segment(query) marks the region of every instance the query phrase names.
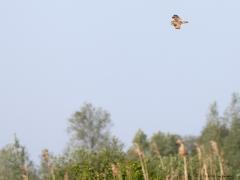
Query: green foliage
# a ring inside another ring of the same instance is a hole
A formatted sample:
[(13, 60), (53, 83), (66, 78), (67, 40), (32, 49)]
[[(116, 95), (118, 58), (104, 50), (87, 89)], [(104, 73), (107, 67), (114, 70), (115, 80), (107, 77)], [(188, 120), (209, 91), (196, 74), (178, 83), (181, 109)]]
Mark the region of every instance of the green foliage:
[(154, 152), (158, 151), (159, 152), (161, 156), (165, 156), (177, 154), (178, 150), (178, 147), (176, 143), (177, 140), (180, 139), (180, 136), (176, 135), (169, 134), (165, 134), (159, 131), (160, 132), (155, 133), (151, 138), (150, 142), (152, 149), (153, 153)]
[(225, 156), (227, 160), (228, 165), (231, 167), (232, 171), (232, 173), (236, 174), (240, 174), (240, 169), (239, 169), (235, 167), (240, 167), (240, 99), (239, 95), (235, 94), (234, 94), (232, 98), (232, 100), (231, 104), (229, 108), (228, 118), (230, 123), (230, 131), (228, 136), (225, 141), (224, 148), (225, 152)]
[(140, 128), (135, 135), (133, 139), (133, 144), (138, 144), (138, 145), (142, 151), (143, 150), (144, 152), (148, 151), (149, 145), (147, 138), (147, 136)]
[[(83, 149), (79, 149), (79, 150), (72, 152), (70, 155), (71, 158), (67, 160), (68, 161), (62, 161), (62, 158), (57, 158), (55, 164), (56, 162), (55, 170), (56, 168), (56, 176), (59, 177), (63, 178), (65, 172), (68, 172), (70, 180), (71, 179), (82, 179), (80, 178), (87, 179), (95, 179), (99, 178), (101, 179), (105, 177), (106, 178), (111, 178), (112, 176), (111, 165), (115, 163), (119, 163), (123, 161), (124, 161), (124, 153), (120, 151), (116, 151), (113, 149), (105, 149), (98, 152), (95, 152), (87, 151)], [(68, 158), (66, 156), (65, 160)]]
[(201, 135), (199, 138), (199, 143), (202, 144), (206, 145), (212, 140), (216, 142), (220, 145), (222, 146), (224, 141), (224, 140), (228, 134), (228, 130), (226, 126), (223, 122), (221, 117), (219, 117), (219, 114), (217, 108), (217, 103), (215, 102), (210, 106), (209, 111), (207, 118), (207, 123), (203, 130), (202, 131)]
[(19, 140), (15, 137), (14, 142), (11, 144), (6, 145), (3, 149), (0, 150), (0, 180), (8, 180), (12, 179), (17, 180), (22, 180), (22, 175), (26, 173), (28, 174), (30, 180), (38, 180), (37, 176), (36, 171), (32, 162), (29, 160), (28, 155), (25, 149), (25, 147), (20, 144)]
[(67, 172), (70, 179), (97, 179), (112, 178), (112, 174), (111, 165), (119, 163), (124, 161), (125, 155), (123, 151), (123, 146), (117, 138), (112, 138), (108, 145), (101, 149), (97, 151), (91, 151), (87, 149), (83, 148), (73, 149), (62, 156), (54, 158), (54, 166), (56, 179), (63, 179), (66, 172)]

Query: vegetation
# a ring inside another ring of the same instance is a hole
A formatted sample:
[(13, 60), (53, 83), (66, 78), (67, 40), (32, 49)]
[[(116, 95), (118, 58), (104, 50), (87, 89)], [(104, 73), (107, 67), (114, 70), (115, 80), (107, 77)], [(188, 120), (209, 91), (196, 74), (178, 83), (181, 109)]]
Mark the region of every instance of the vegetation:
[(188, 180), (207, 180), (240, 179), (240, 96), (237, 94), (233, 94), (231, 102), (222, 116), (218, 113), (217, 103), (214, 103), (210, 106), (206, 124), (203, 129), (199, 137), (184, 137), (174, 134), (159, 132), (154, 133), (151, 137), (147, 137), (143, 130), (139, 129), (133, 139), (132, 145), (126, 152), (123, 148), (123, 144), (115, 137), (110, 134), (111, 120), (110, 114), (106, 111), (100, 108), (96, 108), (90, 104), (86, 104), (70, 118), (68, 130), (72, 137), (70, 146), (66, 152), (59, 156), (52, 155), (46, 148), (42, 151), (40, 167), (36, 167), (29, 159), (25, 147), (20, 144), (19, 140), (15, 138), (14, 142), (0, 149), (0, 180), (95, 180), (109, 179), (118, 180), (177, 180), (181, 179)]

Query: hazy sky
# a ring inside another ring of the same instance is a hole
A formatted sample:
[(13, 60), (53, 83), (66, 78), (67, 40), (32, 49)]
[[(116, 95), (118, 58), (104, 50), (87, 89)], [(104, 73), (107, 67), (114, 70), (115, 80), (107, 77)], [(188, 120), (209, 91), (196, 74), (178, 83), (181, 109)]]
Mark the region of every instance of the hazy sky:
[[(149, 135), (159, 130), (166, 132), (198, 135), (206, 121), (206, 113), (211, 102), (218, 101), (221, 111), (228, 105), (232, 93), (240, 91), (240, 25), (238, 21), (240, 0), (203, 0), (199, 1), (187, 0), (170, 0), (164, 1), (152, 0), (22, 0), (0, 0), (0, 7), (0, 148), (12, 141), (15, 132), (23, 144), (27, 146), (32, 158), (36, 160), (44, 147), (57, 154), (62, 151), (69, 138), (66, 132), (68, 120), (74, 112), (78, 110), (84, 102), (90, 102), (111, 112), (113, 124), (113, 133), (124, 142), (129, 145), (137, 129), (141, 128)], [(172, 14), (177, 14), (190, 22), (179, 31), (174, 30), (170, 24)]]

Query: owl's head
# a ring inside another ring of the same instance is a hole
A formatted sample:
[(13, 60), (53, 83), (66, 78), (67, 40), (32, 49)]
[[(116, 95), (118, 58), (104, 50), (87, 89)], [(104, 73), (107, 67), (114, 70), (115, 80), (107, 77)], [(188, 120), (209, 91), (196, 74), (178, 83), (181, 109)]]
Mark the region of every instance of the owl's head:
[(176, 19), (181, 18), (177, 15), (173, 15), (172, 18), (172, 19)]

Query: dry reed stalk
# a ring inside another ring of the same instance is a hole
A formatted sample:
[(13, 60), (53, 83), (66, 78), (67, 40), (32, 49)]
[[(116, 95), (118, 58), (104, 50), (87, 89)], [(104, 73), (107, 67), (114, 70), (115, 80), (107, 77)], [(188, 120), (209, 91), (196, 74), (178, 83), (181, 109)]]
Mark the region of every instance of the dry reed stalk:
[(199, 162), (203, 161), (202, 160), (202, 151), (200, 146), (196, 143), (193, 145), (195, 145), (197, 152)]
[(199, 164), (198, 175), (198, 180), (202, 179), (201, 178), (202, 170), (202, 151), (200, 145), (199, 146), (196, 142), (194, 145), (195, 145), (197, 152)]
[(214, 166), (213, 160), (211, 155), (210, 154), (207, 158), (208, 165), (210, 174), (212, 177), (214, 173), (214, 171), (213, 169), (215, 169)]
[(50, 163), (49, 153), (48, 149), (45, 149), (42, 151), (42, 155), (43, 159), (47, 165), (50, 175), (51, 173), (52, 180), (53, 180), (57, 179), (55, 177), (54, 171), (54, 168), (51, 162)]
[(147, 172), (147, 167), (143, 151), (142, 151), (137, 143), (135, 143), (135, 151), (139, 157), (139, 158), (141, 165), (144, 177), (144, 180), (149, 180), (148, 171)]
[(206, 156), (207, 154), (205, 149), (203, 145), (200, 147), (202, 152), (203, 157), (202, 160), (203, 158), (202, 163), (202, 172), (201, 177), (205, 177), (205, 180), (208, 180), (209, 179), (208, 166), (209, 157)]
[(162, 169), (165, 169), (163, 162), (162, 157), (158, 148), (156, 142), (153, 142), (152, 146), (153, 144), (153, 150), (157, 155), (160, 160), (161, 165)]
[(215, 179), (215, 180), (219, 179), (217, 177), (217, 171), (216, 162), (214, 157), (209, 157), (210, 167), (212, 177), (213, 175)]
[(69, 180), (68, 172), (66, 171), (64, 175), (64, 180)]
[(220, 152), (218, 146), (218, 144), (214, 141), (210, 141), (210, 142), (214, 155), (215, 153), (218, 159), (220, 170), (220, 180), (223, 180), (224, 178), (224, 170), (222, 156), (221, 158)]
[(28, 176), (24, 175), (22, 175), (23, 180), (28, 180)]
[(45, 164), (49, 164), (49, 154), (48, 149), (44, 149), (42, 152), (42, 154), (43, 160), (47, 163)]
[(122, 180), (120, 179), (122, 179), (121, 172), (119, 166), (115, 164), (111, 164), (112, 176), (113, 174), (114, 179)]
[(184, 176), (185, 178), (183, 179), (188, 180), (188, 176), (187, 165), (187, 161), (186, 156), (183, 157), (184, 161)]
[(146, 180), (149, 180), (148, 170), (147, 165), (146, 159), (143, 152), (142, 151), (143, 157), (143, 162), (145, 170), (146, 178)]
[(170, 180), (170, 175), (167, 175), (165, 180)]
[(207, 166), (205, 162), (204, 161), (203, 167), (205, 179), (206, 180), (210, 179), (209, 178), (208, 171), (207, 170)]
[(179, 146), (178, 152), (179, 152), (180, 157), (182, 157), (184, 162), (184, 179), (187, 180), (188, 180), (188, 176), (187, 165), (187, 159), (186, 157), (188, 153), (187, 154), (187, 150), (185, 146), (181, 140), (177, 140), (177, 142), (176, 142)]
[(217, 172), (216, 161), (216, 157), (213, 152), (209, 152), (207, 159), (208, 161), (209, 171), (212, 179), (217, 180)]
[(114, 164), (111, 164), (111, 166), (112, 174), (115, 180), (118, 175), (119, 173), (118, 167)]
[(21, 169), (22, 169), (22, 179), (24, 180), (28, 180), (29, 179), (28, 176), (28, 170), (25, 164)]
[(178, 140), (175, 142), (179, 145), (178, 152), (181, 157), (187, 156), (185, 155), (189, 154), (187, 152), (187, 150), (183, 142), (181, 141), (183, 140)]

